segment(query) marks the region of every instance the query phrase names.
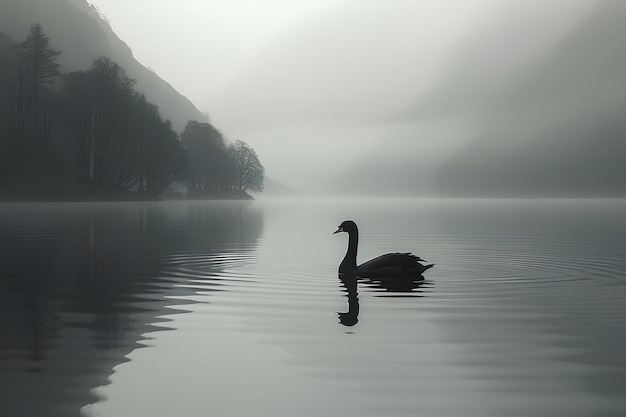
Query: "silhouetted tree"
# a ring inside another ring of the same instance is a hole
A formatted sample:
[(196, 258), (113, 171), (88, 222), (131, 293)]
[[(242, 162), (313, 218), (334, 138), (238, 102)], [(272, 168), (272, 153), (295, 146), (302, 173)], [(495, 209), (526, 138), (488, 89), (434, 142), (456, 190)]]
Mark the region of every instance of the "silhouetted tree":
[(137, 185), (138, 155), (139, 149), (137, 141), (133, 134), (134, 111), (133, 107), (135, 99), (134, 81), (127, 77), (124, 68), (107, 57), (102, 57), (94, 61), (88, 73), (93, 90), (94, 123), (93, 158), (93, 171), (92, 182), (98, 188), (116, 189), (127, 190)]
[(65, 75), (63, 80), (65, 97), (64, 112), (66, 131), (65, 133), (72, 138), (75, 167), (75, 174), (78, 181), (84, 185), (88, 185), (91, 181), (93, 162), (93, 153), (94, 131), (95, 122), (94, 117), (94, 92), (91, 84), (89, 75), (83, 71), (78, 71)]
[(17, 135), (21, 142), (27, 137), (27, 129), (32, 129), (32, 135), (36, 138), (43, 137), (46, 141), (50, 131), (46, 128), (49, 122), (49, 113), (47, 108), (41, 104), (45, 101), (45, 94), (50, 86), (60, 76), (59, 65), (56, 61), (61, 52), (51, 48), (49, 37), (43, 33), (41, 25), (35, 23), (31, 28), (26, 40), (16, 47), (19, 61), (18, 76), (17, 121)]
[(264, 187), (264, 169), (259, 160), (255, 151), (245, 142), (237, 140), (234, 145), (229, 146), (228, 153), (232, 160), (236, 169), (237, 175), (237, 184), (239, 191), (247, 191), (248, 189), (254, 191), (262, 191)]
[(169, 120), (163, 121), (159, 113), (157, 106), (148, 102), (143, 94), (137, 94), (137, 125), (139, 142), (141, 151), (139, 177), (139, 190), (146, 193), (148, 197), (155, 198), (170, 185), (176, 174), (183, 169), (185, 160), (184, 151), (176, 133), (175, 133)]
[[(10, 58), (16, 58), (0, 69), (0, 75), (6, 72), (8, 94), (0, 102), (0, 109), (7, 113), (3, 135), (14, 140), (0, 140), (0, 193), (7, 197), (46, 198), (78, 196), (104, 192), (100, 197), (117, 198), (121, 191), (132, 191), (139, 195), (156, 199), (176, 177), (186, 174), (191, 190), (216, 191), (232, 190), (237, 183), (235, 162), (228, 154), (222, 133), (209, 124), (190, 121), (181, 137), (184, 147), (169, 120), (163, 120), (156, 105), (149, 102), (144, 95), (135, 90), (134, 82), (120, 65), (106, 57), (97, 58), (86, 71), (77, 71), (61, 76), (56, 59), (60, 53), (51, 48), (49, 40), (39, 25), (33, 25), (26, 41), (7, 49)], [(60, 88), (54, 88), (57, 78), (61, 79)]]
[(190, 190), (194, 191), (221, 190), (230, 187), (232, 183), (232, 167), (229, 163), (222, 133), (210, 124), (193, 121), (189, 121), (181, 135), (181, 141), (186, 151), (188, 166), (188, 176), (187, 183)]
[(32, 25), (25, 41), (10, 47), (11, 52), (3, 60), (3, 64), (11, 69), (11, 80), (2, 91), (4, 97), (11, 96), (6, 135), (8, 139), (0, 151), (0, 185), (4, 195), (29, 199), (38, 194), (41, 198), (48, 198), (54, 194), (54, 190), (67, 189), (68, 175), (65, 156), (56, 145), (49, 143), (55, 108), (58, 104), (59, 96), (54, 84), (60, 73), (56, 61), (60, 52), (51, 48), (48, 36), (44, 34), (41, 25)]
[(157, 106), (147, 101), (145, 96), (134, 90), (133, 83), (120, 66), (105, 56), (96, 60), (87, 72), (75, 72), (64, 76), (64, 90), (69, 133), (74, 139), (74, 152), (77, 175), (84, 184), (100, 190), (134, 190), (153, 199), (168, 186), (176, 173), (183, 169), (184, 159), (182, 147), (169, 121), (163, 121)]

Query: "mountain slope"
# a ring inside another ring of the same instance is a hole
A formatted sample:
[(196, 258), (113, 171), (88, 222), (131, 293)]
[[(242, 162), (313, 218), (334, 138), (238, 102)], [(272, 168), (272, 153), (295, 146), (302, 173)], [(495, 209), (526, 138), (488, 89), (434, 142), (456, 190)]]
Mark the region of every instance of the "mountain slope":
[(482, 134), (441, 169), (438, 181), (439, 188), (446, 193), (519, 196), (535, 197), (556, 195), (579, 196), (626, 196), (626, 123), (623, 116), (626, 111), (626, 85), (623, 81), (626, 67), (626, 3), (615, 0), (607, 0), (598, 3), (597, 7), (567, 36), (519, 83), (504, 96), (489, 106), (480, 121)]
[(50, 37), (52, 47), (63, 52), (58, 59), (64, 72), (87, 69), (93, 60), (101, 56), (108, 56), (121, 65), (130, 77), (136, 80), (138, 90), (144, 93), (148, 100), (158, 105), (162, 116), (171, 120), (176, 130), (181, 131), (188, 120), (192, 119), (202, 121), (208, 119), (188, 99), (176, 91), (173, 87), (146, 68), (135, 59), (129, 47), (115, 35), (111, 28), (99, 15), (95, 9), (85, 0), (1, 0), (0, 5), (0, 30), (19, 43), (26, 38), (30, 26), (35, 23), (41, 24), (45, 33)]
[(626, 85), (623, 81), (626, 67), (626, 3), (616, 0), (563, 2), (559, 0), (548, 5), (520, 3), (515, 8), (502, 11), (498, 19), (465, 39), (448, 56), (441, 73), (423, 96), (397, 117), (397, 128), (386, 128), (384, 142), (356, 163), (349, 165), (335, 186), (362, 194), (375, 193), (389, 194), (530, 197), (557, 196), (626, 196), (626, 117)]

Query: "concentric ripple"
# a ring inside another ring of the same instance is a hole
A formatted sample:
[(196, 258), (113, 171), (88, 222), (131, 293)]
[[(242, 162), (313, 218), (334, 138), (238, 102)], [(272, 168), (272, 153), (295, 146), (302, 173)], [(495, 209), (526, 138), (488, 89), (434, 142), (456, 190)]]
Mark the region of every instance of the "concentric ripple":
[[(0, 302), (0, 380), (7, 388), (0, 393), (0, 405), (39, 415), (67, 397), (64, 407), (93, 417), (194, 415), (305, 416), (334, 415), (468, 417), (626, 415), (626, 360), (624, 355), (626, 319), (626, 203), (617, 201), (365, 200), (314, 200), (244, 203), (212, 202), (112, 205), (100, 209), (69, 205), (69, 215), (58, 209), (30, 207), (27, 215), (13, 208), (0, 233)], [(357, 221), (361, 230), (358, 257), (361, 262), (386, 252), (413, 252), (436, 266), (413, 283), (340, 277), (336, 270), (347, 249), (346, 235), (332, 235), (337, 224), (348, 217)], [(32, 223), (47, 216), (53, 220), (43, 228)], [(28, 392), (34, 401), (19, 401), (21, 392)]]

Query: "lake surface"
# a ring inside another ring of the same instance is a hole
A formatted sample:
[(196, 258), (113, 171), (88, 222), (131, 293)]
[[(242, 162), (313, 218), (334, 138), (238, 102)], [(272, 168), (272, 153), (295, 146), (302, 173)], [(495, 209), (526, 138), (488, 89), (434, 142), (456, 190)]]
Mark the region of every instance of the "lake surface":
[[(53, 417), (224, 416), (625, 416), (626, 408), (626, 201), (618, 200), (274, 200), (247, 202), (175, 202), (88, 204), (0, 204), (0, 415), (4, 417), (49, 416)], [(359, 262), (389, 251), (412, 251), (437, 266), (425, 273), (425, 281), (404, 286), (340, 280), (336, 271), (348, 245), (346, 234), (331, 235), (343, 219), (354, 219), (360, 226)]]

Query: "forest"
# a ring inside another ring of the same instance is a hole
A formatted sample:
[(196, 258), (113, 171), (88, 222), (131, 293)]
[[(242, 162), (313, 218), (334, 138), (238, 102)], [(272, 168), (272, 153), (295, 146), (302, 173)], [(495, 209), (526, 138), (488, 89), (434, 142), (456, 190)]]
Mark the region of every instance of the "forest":
[(135, 83), (121, 66), (106, 56), (95, 59), (87, 70), (62, 73), (57, 59), (62, 52), (55, 49), (52, 42), (39, 24), (34, 24), (23, 42), (10, 44), (1, 60), (0, 81), (4, 86), (0, 104), (0, 157), (0, 200), (11, 201), (97, 200), (155, 200), (161, 198), (250, 198), (248, 191), (263, 191), (264, 169), (255, 151), (243, 141), (228, 142), (222, 133), (209, 123), (190, 120), (180, 134), (175, 131), (170, 121), (163, 118), (157, 106), (148, 101), (144, 94), (135, 89)]

